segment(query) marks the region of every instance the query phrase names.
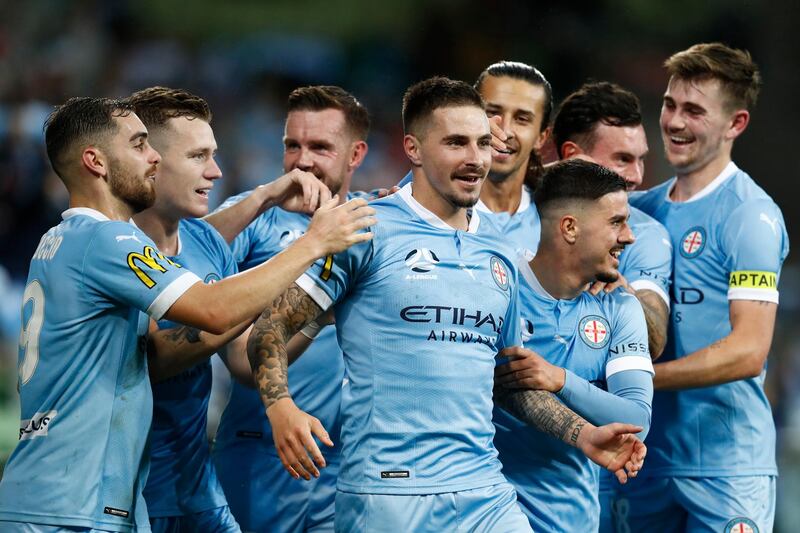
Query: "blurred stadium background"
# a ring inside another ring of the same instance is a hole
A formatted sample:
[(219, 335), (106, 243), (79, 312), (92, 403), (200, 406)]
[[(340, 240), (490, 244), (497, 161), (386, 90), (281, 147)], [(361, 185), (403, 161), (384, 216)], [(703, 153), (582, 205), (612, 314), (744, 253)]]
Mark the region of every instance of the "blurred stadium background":
[[(667, 81), (660, 64), (672, 53), (697, 42), (717, 40), (749, 49), (761, 68), (765, 86), (748, 131), (737, 142), (734, 157), (781, 205), (794, 247), (800, 247), (798, 200), (800, 161), (793, 155), (798, 147), (800, 35), (797, 29), (799, 5), (790, 0), (768, 2), (729, 0), (643, 2), (639, 0), (578, 1), (555, 6), (551, 2), (411, 0), (384, 3), (365, 0), (255, 0), (219, 2), (210, 0), (69, 1), (38, 0), (22, 3), (0, 0), (0, 333), (0, 466), (16, 443), (19, 416), (16, 387), (16, 349), (19, 330), (19, 304), (30, 258), (42, 233), (59, 222), (67, 193), (46, 162), (41, 125), (53, 105), (75, 95), (122, 96), (154, 84), (185, 88), (204, 96), (211, 104), (224, 179), (215, 184), (212, 207), (228, 196), (280, 176), (285, 97), (298, 85), (329, 83), (344, 86), (368, 106), (374, 122), (367, 161), (355, 177), (354, 190), (393, 185), (408, 169), (401, 147), (400, 100), (406, 86), (435, 73), (472, 81), (485, 66), (500, 59), (514, 59), (536, 65), (552, 83), (557, 102), (586, 79), (615, 81), (637, 93), (642, 100), (650, 148), (645, 188), (661, 182), (670, 175), (662, 154), (658, 125), (659, 102)], [(782, 270), (779, 320), (769, 364), (768, 388), (779, 430), (780, 479), (776, 531), (793, 531), (800, 522), (800, 340), (793, 332), (800, 319), (800, 262), (795, 250)]]

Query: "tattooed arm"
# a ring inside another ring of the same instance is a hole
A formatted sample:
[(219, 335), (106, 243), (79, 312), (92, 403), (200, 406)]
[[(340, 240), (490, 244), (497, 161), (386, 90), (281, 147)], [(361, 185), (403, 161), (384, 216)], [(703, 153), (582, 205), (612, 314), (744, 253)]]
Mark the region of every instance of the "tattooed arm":
[[(777, 308), (777, 304), (765, 301), (741, 300), (730, 300), (729, 305), (730, 322), (732, 330), (730, 334), (706, 347), (678, 359), (654, 365), (655, 370), (654, 385), (656, 389), (676, 390), (709, 386), (758, 376), (762, 371), (771, 345)], [(701, 323), (695, 327), (704, 327)]]
[(554, 395), (546, 391), (510, 389), (495, 386), (495, 402), (522, 421), (553, 437), (581, 450), (587, 457), (599, 465), (615, 473), (620, 483), (625, 483), (628, 477), (634, 477), (641, 468), (646, 454), (646, 446), (633, 435), (643, 429), (635, 425), (618, 423), (597, 427), (586, 421), (558, 400)]
[(665, 302), (655, 291), (646, 289), (640, 289), (635, 291), (635, 296), (639, 301), (644, 312), (648, 333), (648, 341), (651, 357), (654, 361), (660, 357), (666, 344), (669, 315), (669, 310)]
[(288, 389), (287, 370), (288, 365), (287, 346), (291, 338), (307, 324), (322, 313), (322, 309), (297, 284), (293, 284), (267, 308), (257, 320), (248, 341), (247, 352), (259, 392), (272, 428), (276, 447), (283, 465), (295, 479), (302, 477), (307, 480), (312, 476), (319, 477), (319, 472), (315, 464), (324, 467), (326, 462), (314, 440), (314, 434), (328, 446), (334, 445), (319, 420), (300, 410), (293, 402)]
[(150, 333), (148, 337), (148, 364), (151, 381), (155, 383), (176, 375), (189, 368), (207, 359), (248, 328), (254, 320), (250, 319), (220, 335), (216, 335), (188, 326), (183, 326), (160, 330), (156, 328), (155, 321), (151, 321)]

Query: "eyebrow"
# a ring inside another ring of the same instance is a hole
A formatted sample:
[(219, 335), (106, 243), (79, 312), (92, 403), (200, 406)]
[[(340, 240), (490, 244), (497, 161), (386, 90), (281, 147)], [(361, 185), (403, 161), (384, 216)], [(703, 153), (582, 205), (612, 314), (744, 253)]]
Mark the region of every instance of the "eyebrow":
[(131, 136), (129, 140), (131, 143), (139, 140), (140, 138), (145, 139), (148, 137), (148, 133), (145, 131), (141, 131), (143, 132), (138, 132)]

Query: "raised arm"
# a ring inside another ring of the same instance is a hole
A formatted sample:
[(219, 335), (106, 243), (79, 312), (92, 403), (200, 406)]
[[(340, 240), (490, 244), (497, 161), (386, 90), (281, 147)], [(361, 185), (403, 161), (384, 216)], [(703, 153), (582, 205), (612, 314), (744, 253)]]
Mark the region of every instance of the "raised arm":
[(306, 292), (294, 283), (266, 309), (255, 323), (248, 342), (248, 355), (258, 389), (273, 431), (275, 445), (282, 463), (289, 473), (296, 479), (302, 476), (306, 480), (320, 475), (316, 466), (325, 467), (325, 460), (314, 440), (314, 434), (328, 446), (334, 445), (319, 420), (296, 407), (288, 390), (288, 364), (287, 345), (292, 337), (306, 325), (320, 315), (323, 311)]
[(204, 219), (216, 228), (228, 244), (256, 218), (268, 209), (277, 206), (289, 211), (312, 213), (321, 205), (328, 201), (331, 197), (329, 189), (313, 174), (297, 169), (295, 169), (271, 182), (257, 187), (246, 197), (235, 203), (208, 215)]
[(316, 212), (306, 233), (284, 250), (262, 265), (226, 278), (214, 284), (195, 283), (172, 305), (165, 315), (167, 319), (217, 334), (222, 334), (246, 319), (259, 313), (277, 297), (317, 259), (340, 252), (352, 245), (372, 239), (372, 233), (361, 231), (377, 222), (373, 216), (375, 212), (364, 199), (356, 199), (335, 208), (338, 199), (334, 197)]

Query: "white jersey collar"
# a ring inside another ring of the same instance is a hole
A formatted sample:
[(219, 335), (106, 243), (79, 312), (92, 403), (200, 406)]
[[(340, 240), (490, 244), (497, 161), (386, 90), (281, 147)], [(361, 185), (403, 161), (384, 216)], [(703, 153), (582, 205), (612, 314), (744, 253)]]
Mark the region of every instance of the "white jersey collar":
[[(739, 170), (733, 161), (730, 161), (718, 176), (702, 189), (686, 200), (678, 203), (687, 203), (699, 200), (709, 195), (722, 185), (727, 179), (731, 177)], [(670, 197), (673, 190), (677, 182), (677, 177), (672, 185), (666, 189), (666, 197), (668, 202), (673, 202)]]
[[(517, 209), (513, 214), (517, 214), (522, 212), (526, 210), (530, 207), (531, 201), (531, 193), (530, 188), (523, 184), (521, 192), (521, 196), (520, 203)], [(475, 210), (477, 210), (488, 213), (492, 213), (492, 211), (487, 207), (483, 201), (479, 199), (475, 206)]]
[(557, 300), (544, 289), (530, 266), (530, 260), (533, 258), (534, 254), (528, 250), (523, 250), (518, 253), (518, 267), (521, 274), (528, 283), (535, 293), (548, 300)]
[[(400, 189), (397, 193), (413, 211), (429, 224), (435, 227), (451, 231), (457, 231), (453, 227), (447, 224), (436, 215), (419, 203), (412, 195), (412, 187), (413, 183), (408, 183)], [(480, 223), (480, 219), (477, 210), (472, 208), (467, 233), (476, 233)]]
[(80, 215), (88, 216), (96, 220), (101, 221), (109, 221), (110, 219), (105, 215), (99, 211), (91, 208), (85, 207), (76, 207), (74, 208), (70, 208), (64, 211), (61, 215), (63, 220), (67, 220), (69, 218)]

